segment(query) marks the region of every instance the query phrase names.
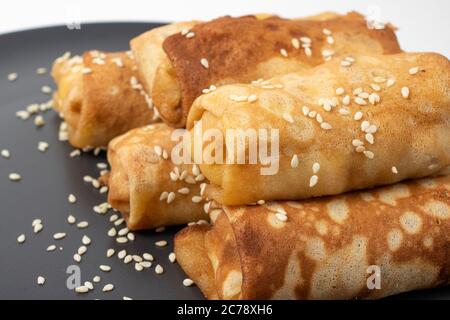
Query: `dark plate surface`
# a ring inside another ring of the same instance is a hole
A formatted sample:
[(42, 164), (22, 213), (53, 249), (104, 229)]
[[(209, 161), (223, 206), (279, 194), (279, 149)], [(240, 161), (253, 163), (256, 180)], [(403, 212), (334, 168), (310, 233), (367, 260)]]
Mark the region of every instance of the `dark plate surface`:
[[(30, 103), (43, 103), (51, 98), (40, 91), (43, 85), (55, 86), (49, 75), (36, 75), (37, 67), (45, 67), (49, 70), (54, 59), (67, 51), (77, 54), (90, 49), (110, 51), (127, 50), (131, 38), (159, 24), (147, 23), (107, 23), (82, 25), (81, 30), (70, 30), (65, 27), (53, 27), (0, 35), (0, 149), (8, 149), (11, 153), (11, 159), (0, 158), (0, 299), (121, 299), (124, 295), (136, 299), (201, 299), (202, 295), (196, 287), (183, 287), (182, 282), (185, 276), (178, 264), (169, 263), (168, 256), (172, 250), (173, 236), (179, 228), (171, 228), (162, 233), (152, 231), (136, 233), (136, 241), (121, 245), (117, 244), (114, 239), (107, 236), (107, 232), (113, 225), (108, 221), (113, 212), (101, 216), (92, 211), (93, 206), (105, 201), (106, 196), (83, 181), (83, 175), (98, 176), (96, 162), (106, 162), (104, 153), (97, 157), (90, 153), (71, 159), (68, 154), (74, 149), (67, 143), (58, 141), (57, 137), (60, 120), (56, 113), (50, 110), (43, 113), (46, 123), (42, 128), (36, 128), (33, 122), (34, 115), (25, 121), (15, 118), (15, 111), (25, 109)], [(80, 295), (66, 288), (66, 267), (76, 264), (72, 257), (80, 246), (83, 235), (87, 235), (93, 240), (80, 264), (82, 282), (92, 280), (93, 276), (100, 275), (102, 280), (89, 294)], [(156, 258), (152, 268), (139, 272), (135, 271), (133, 263), (126, 265), (116, 257), (106, 258), (107, 248), (113, 248), (117, 251), (124, 249), (133, 254), (151, 253)], [(414, 298), (437, 299), (450, 298), (450, 290), (446, 288), (405, 294), (394, 298)], [(67, 223), (68, 214), (74, 215), (78, 221), (89, 221), (89, 227), (81, 229)], [(44, 229), (38, 234), (33, 233), (31, 223), (36, 218), (42, 219)], [(19, 172), (23, 179), (19, 182), (9, 182), (8, 175), (12, 172)], [(38, 141), (47, 141), (51, 147), (44, 153), (37, 150)], [(46, 248), (52, 244), (63, 247), (63, 251), (46, 252)], [(106, 283), (112, 283), (116, 288), (106, 294), (101, 290)], [(58, 232), (67, 232), (66, 238), (58, 241), (51, 237)], [(167, 240), (169, 245), (158, 249), (153, 243), (159, 240)], [(164, 267), (164, 274), (156, 275), (154, 269), (157, 262)], [(39, 287), (35, 281), (40, 274), (46, 278), (45, 285)], [(107, 273), (98, 270), (101, 264), (111, 265), (112, 271)], [(13, 82), (7, 81), (7, 74), (18, 72), (18, 79)], [(75, 204), (68, 204), (67, 197), (72, 192), (78, 199)], [(21, 233), (26, 234), (27, 240), (20, 246), (16, 239)]]

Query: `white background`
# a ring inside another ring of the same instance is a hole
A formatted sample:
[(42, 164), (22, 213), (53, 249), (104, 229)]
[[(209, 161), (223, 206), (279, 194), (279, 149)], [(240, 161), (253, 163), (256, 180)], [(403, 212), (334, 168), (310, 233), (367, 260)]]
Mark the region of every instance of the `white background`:
[(322, 11), (334, 11), (342, 13), (352, 10), (356, 10), (366, 14), (371, 10), (379, 13), (381, 19), (391, 22), (399, 28), (398, 35), (402, 48), (408, 51), (436, 51), (450, 57), (450, 43), (449, 39), (450, 23), (450, 0), (307, 0), (211, 0), (207, 1), (185, 0), (145, 0), (128, 0), (122, 1), (90, 0), (3, 0), (0, 9), (0, 33), (58, 24), (66, 24), (71, 21), (87, 22), (110, 21), (175, 21), (197, 19), (204, 20), (227, 14), (236, 15), (255, 13), (274, 13), (284, 17), (299, 17), (318, 13)]

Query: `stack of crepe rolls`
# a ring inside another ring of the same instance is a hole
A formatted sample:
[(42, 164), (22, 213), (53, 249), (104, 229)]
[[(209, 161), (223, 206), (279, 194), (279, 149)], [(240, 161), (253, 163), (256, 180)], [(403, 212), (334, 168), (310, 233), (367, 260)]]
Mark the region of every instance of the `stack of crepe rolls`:
[(111, 139), (131, 129), (158, 121), (158, 117), (149, 97), (138, 82), (136, 69), (131, 52), (108, 53), (96, 51), (89, 51), (80, 56), (71, 57), (67, 54), (57, 59), (54, 64), (52, 73), (58, 88), (54, 95), (54, 106), (67, 123), (69, 143), (78, 148), (93, 147), (106, 147)]
[[(278, 172), (270, 175), (261, 175), (264, 164), (248, 164), (249, 143), (246, 144), (247, 165), (238, 164), (236, 159), (229, 164), (225, 160), (228, 150), (224, 150), (224, 157), (215, 163), (208, 164), (196, 159), (202, 172), (211, 184), (207, 186), (206, 195), (224, 205), (241, 205), (254, 203), (260, 200), (295, 200), (318, 196), (340, 194), (348, 191), (395, 183), (404, 179), (424, 177), (438, 173), (450, 165), (450, 63), (448, 59), (436, 53), (402, 53), (393, 55), (353, 56), (350, 64), (345, 63), (346, 59), (336, 59), (311, 69), (276, 77), (266, 81), (249, 84), (226, 85), (196, 99), (190, 111), (187, 127), (192, 131), (193, 144), (202, 142), (196, 139), (194, 123), (199, 120), (204, 130), (215, 127), (225, 138), (227, 129), (257, 130), (262, 128), (279, 130), (279, 151)], [(211, 148), (212, 141), (203, 144), (203, 159)]]
[(206, 181), (196, 165), (182, 164), (176, 165), (171, 157), (173, 148), (176, 143), (170, 139), (174, 129), (164, 124), (159, 123), (132, 130), (112, 140), (108, 147), (108, 158), (111, 168), (108, 181), (109, 188), (108, 201), (112, 206), (123, 214), (130, 230), (150, 229), (162, 226), (185, 224), (190, 222), (209, 219), (207, 214), (210, 204), (204, 201), (203, 194), (206, 185)]
[(161, 40), (156, 29), (139, 36), (130, 42), (140, 73), (141, 80), (164, 121), (171, 126), (184, 127), (186, 123), (186, 118), (193, 101), (204, 92), (211, 91), (217, 86), (232, 83), (244, 83), (261, 78), (265, 79), (295, 71), (302, 71), (322, 63), (332, 57), (343, 56), (350, 54), (388, 54), (401, 52), (393, 29), (389, 26), (381, 30), (369, 29), (363, 16), (353, 12), (341, 17), (330, 13), (306, 19), (287, 20), (272, 16), (267, 17), (247, 16), (237, 18), (225, 17), (202, 23), (192, 23), (190, 28), (166, 38), (162, 44), (163, 50), (158, 50)]
[(175, 251), (178, 262), (208, 299), (343, 299), (360, 298), (373, 299), (408, 291), (446, 285), (450, 284), (450, 176), (437, 178), (411, 181), (372, 190), (360, 191), (337, 196), (314, 198), (302, 201), (276, 202), (252, 206), (224, 207), (210, 212), (213, 225), (195, 225), (187, 227), (177, 234), (175, 240)]

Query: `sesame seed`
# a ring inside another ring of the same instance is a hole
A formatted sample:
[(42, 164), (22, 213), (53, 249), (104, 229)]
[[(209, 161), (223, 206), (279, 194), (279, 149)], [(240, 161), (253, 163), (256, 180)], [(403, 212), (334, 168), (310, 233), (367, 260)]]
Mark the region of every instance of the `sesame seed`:
[(373, 159), (374, 157), (374, 153), (370, 151), (363, 151), (364, 155), (369, 159)]
[(150, 261), (153, 261), (154, 259), (154, 257), (149, 253), (145, 253), (142, 255), (143, 259)]
[(318, 182), (318, 176), (316, 175), (312, 175), (314, 176), (311, 176), (309, 183), (309, 185), (311, 188), (315, 186)]
[(309, 47), (305, 47), (304, 50), (304, 51), (307, 56), (311, 56), (312, 55), (312, 51)]
[(342, 102), (344, 105), (349, 105), (350, 103), (350, 97), (351, 96), (347, 95), (343, 97)]
[(85, 281), (84, 286), (86, 286), (89, 290), (93, 290), (94, 288), (93, 284), (89, 281)]
[(365, 147), (362, 145), (358, 146), (357, 146), (355, 150), (357, 153), (361, 153), (365, 151)]
[(27, 111), (23, 110), (18, 110), (20, 111), (17, 111), (15, 115), (22, 120), (26, 120), (28, 119), (30, 115)]
[(129, 263), (133, 260), (132, 255), (126, 255), (123, 261), (126, 265), (127, 264)]
[(357, 111), (354, 115), (354, 120), (355, 120), (357, 121), (362, 119), (363, 115), (364, 114), (360, 111)]
[(127, 251), (126, 250), (122, 250), (120, 251), (119, 251), (118, 255), (117, 255), (119, 259), (123, 259), (127, 254)]
[(182, 36), (185, 36), (189, 31), (189, 29), (187, 28), (183, 28), (180, 33), (181, 33)]
[(116, 221), (119, 217), (117, 214), (114, 214), (110, 216), (109, 221), (112, 222)]
[(194, 283), (195, 282), (191, 279), (187, 278), (183, 280), (183, 285), (187, 287), (189, 287), (193, 285)]
[(47, 69), (44, 67), (40, 67), (36, 69), (36, 74), (41, 75), (43, 75), (47, 73)]
[(99, 268), (101, 271), (107, 272), (111, 271), (111, 267), (107, 265), (100, 265)]
[(87, 247), (85, 246), (80, 246), (77, 251), (77, 252), (80, 256), (87, 252)]
[(115, 287), (111, 284), (108, 284), (104, 286), (102, 290), (104, 292), (109, 292), (113, 290), (114, 288)]
[(115, 228), (113, 227), (109, 229), (107, 233), (108, 236), (111, 237), (115, 237), (117, 234), (117, 232)]
[(307, 116), (310, 110), (309, 109), (307, 106), (303, 106), (302, 109), (303, 114), (306, 116)]
[(374, 82), (378, 83), (382, 83), (386, 81), (386, 78), (380, 76), (376, 76), (373, 78)]
[(189, 39), (194, 37), (195, 35), (195, 33), (193, 32), (189, 32), (185, 35), (187, 36), (185, 37)]
[(291, 160), (291, 167), (293, 168), (297, 168), (299, 164), (299, 160), (297, 154), (294, 154)]
[(389, 87), (393, 86), (395, 84), (395, 80), (393, 79), (388, 79), (386, 83), (386, 86)]
[(116, 219), (118, 220), (114, 221), (114, 225), (117, 226), (118, 226), (124, 222), (124, 219), (123, 218), (119, 218), (121, 219)]
[(143, 266), (139, 263), (135, 263), (134, 267), (136, 271), (140, 272), (141, 271), (143, 270)]
[(287, 215), (283, 213), (278, 212), (278, 213), (275, 214), (276, 218), (280, 221), (282, 222), (286, 222), (287, 220)]
[(93, 278), (93, 282), (98, 283), (101, 281), (101, 277), (99, 276), (94, 276)]
[(340, 87), (338, 88), (337, 88), (335, 92), (336, 92), (337, 95), (341, 95), (345, 92), (344, 89), (345, 88)]
[(45, 280), (47, 280), (42, 276), (38, 276), (37, 279), (37, 284), (39, 285), (43, 285), (45, 284)]
[(135, 236), (134, 233), (130, 232), (127, 234), (127, 237), (129, 241), (133, 241), (135, 240)]
[(287, 53), (286, 49), (282, 48), (281, 50), (280, 48), (280, 54), (285, 57), (288, 57), (288, 53)]
[(139, 263), (143, 268), (150, 268), (152, 266), (152, 262), (148, 261), (143, 261)]
[(51, 87), (47, 86), (42, 86), (41, 89), (42, 93), (46, 94), (50, 94), (52, 91)]
[(299, 49), (300, 47), (300, 41), (296, 38), (292, 38), (291, 41), (292, 46), (296, 49)]
[(49, 245), (46, 250), (48, 252), (50, 252), (56, 250), (56, 245)]
[(154, 146), (154, 150), (157, 155), (160, 156), (162, 155), (162, 149), (159, 145), (155, 145), (157, 146)]
[(155, 273), (157, 274), (161, 274), (165, 271), (164, 270), (162, 266), (158, 264), (159, 265), (156, 265), (155, 269)]
[(342, 61), (341, 62), (341, 66), (346, 67), (351, 66), (352, 64), (350, 61), (344, 60)]
[(155, 245), (158, 247), (165, 247), (167, 245), (167, 241), (163, 240), (162, 240), (155, 242)]
[(376, 84), (372, 84), (370, 85), (372, 89), (376, 91), (380, 91), (381, 89), (382, 88), (378, 85)]
[(327, 28), (325, 28), (321, 31), (326, 35), (331, 35), (331, 31)]
[(33, 232), (36, 234), (40, 232), (43, 228), (43, 225), (39, 223), (39, 224), (34, 225), (33, 228)]
[(206, 58), (202, 58), (200, 61), (201, 65), (205, 68), (208, 69), (209, 67), (209, 63), (207, 59)]
[(198, 203), (202, 201), (202, 197), (200, 196), (193, 196), (192, 199), (191, 199), (193, 203)]
[(47, 142), (41, 141), (38, 143), (38, 147), (37, 147), (39, 151), (44, 152), (49, 148), (49, 144)]
[(173, 252), (171, 252), (168, 256), (169, 261), (172, 263), (174, 263), (176, 260), (176, 254)]
[(312, 167), (313, 173), (315, 174), (319, 172), (320, 170), (320, 164), (317, 162), (315, 162)]
[(178, 193), (186, 195), (187, 194), (190, 192), (189, 188), (185, 187), (184, 188), (180, 188), (178, 191)]
[(55, 240), (59, 240), (65, 238), (66, 234), (67, 233), (62, 233), (63, 232), (59, 233), (55, 233), (53, 236), (53, 237)]
[(167, 198), (167, 204), (169, 204), (175, 200), (176, 194), (173, 192), (169, 192)]
[(87, 228), (89, 224), (88, 223), (87, 221), (82, 221), (78, 223), (77, 226), (77, 227), (81, 229), (86, 228)]
[(326, 39), (327, 43), (330, 44), (334, 44), (334, 42), (335, 42), (333, 37), (331, 36), (327, 36)]
[(322, 123), (323, 121), (323, 120), (322, 116), (318, 113), (317, 112), (316, 118), (317, 122)]
[(143, 260), (143, 258), (138, 255), (132, 255), (133, 260), (136, 262), (142, 262)]
[(410, 71), (408, 71), (410, 75), (414, 75), (418, 73), (419, 69), (419, 67), (413, 67), (408, 70)]
[(370, 126), (370, 122), (366, 120), (362, 122), (361, 125), (361, 130), (365, 132), (366, 132), (366, 131)]
[(358, 97), (365, 99), (368, 99), (369, 97), (369, 93), (362, 91), (359, 93), (358, 92)]
[(25, 234), (22, 234), (17, 237), (17, 242), (20, 244), (24, 243), (26, 239), (26, 238)]
[(283, 119), (290, 123), (293, 123), (294, 121), (293, 116), (288, 113), (284, 113), (283, 115)]
[(340, 108), (338, 112), (342, 115), (349, 115), (350, 113), (349, 109), (347, 108)]
[(2, 157), (6, 159), (10, 158), (10, 151), (6, 149), (2, 149), (0, 154), (1, 154)]
[(358, 96), (359, 97), (355, 97), (354, 99), (355, 103), (357, 103), (359, 105), (367, 105), (367, 101), (366, 101), (362, 98)]
[(334, 51), (330, 50), (325, 50), (327, 49), (323, 50), (322, 51), (322, 56), (325, 58), (331, 58), (332, 55), (334, 55)]
[(300, 41), (305, 44), (311, 44), (312, 42), (311, 38), (304, 36), (305, 37), (300, 37)]
[(250, 96), (249, 94), (247, 101), (251, 103), (252, 102), (256, 101), (257, 99), (257, 95), (253, 94), (251, 94)]
[(91, 240), (88, 236), (84, 235), (82, 238), (82, 243), (85, 245), (89, 245), (91, 244)]
[(403, 98), (407, 99), (409, 97), (410, 91), (408, 87), (405, 86), (401, 88), (401, 94)]
[(89, 288), (83, 285), (83, 286), (76, 287), (75, 290), (76, 293), (87, 293), (89, 290)]
[(128, 242), (128, 238), (126, 237), (118, 237), (117, 239), (116, 237), (116, 242), (120, 244), (124, 244)]
[(79, 149), (75, 149), (69, 153), (69, 156), (72, 158), (76, 157), (81, 155), (81, 151)]
[(374, 142), (374, 136), (370, 133), (366, 133), (365, 136), (366, 141), (367, 141), (371, 144), (375, 143)]
[(9, 180), (14, 181), (20, 181), (21, 179), (21, 175), (17, 173), (10, 173), (9, 176)]
[(107, 250), (106, 255), (109, 259), (111, 257), (115, 254), (115, 250), (111, 248)]
[(106, 186), (104, 186), (100, 188), (99, 191), (100, 194), (104, 194), (104, 193), (108, 192), (108, 187)]
[(45, 125), (45, 121), (43, 117), (44, 116), (39, 115), (35, 117), (34, 122), (34, 123), (36, 127), (40, 127), (44, 125)]
[(76, 198), (73, 194), (69, 194), (68, 198), (68, 202), (72, 204), (73, 204), (75, 203), (77, 199)]
[(375, 93), (371, 93), (368, 98), (370, 103), (373, 105), (374, 105), (380, 101), (380, 97), (379, 95)]
[(329, 130), (333, 128), (332, 127), (329, 123), (325, 122), (322, 122), (320, 125), (321, 128), (325, 130)]
[(84, 67), (81, 69), (81, 73), (84, 74), (88, 74), (92, 73), (92, 69), (90, 68)]
[(367, 128), (365, 132), (368, 133), (369, 133), (373, 134), (377, 132), (377, 128), (376, 126), (372, 124), (373, 125), (371, 125)]
[(394, 174), (398, 174), (398, 171), (396, 167), (394, 165), (391, 169)]
[(10, 73), (9, 75), (8, 73), (7, 79), (8, 77), (8, 81), (12, 82), (16, 80), (18, 78), (18, 74), (16, 73)]
[(73, 255), (73, 260), (79, 263), (80, 261), (81, 263), (81, 256), (77, 253)]

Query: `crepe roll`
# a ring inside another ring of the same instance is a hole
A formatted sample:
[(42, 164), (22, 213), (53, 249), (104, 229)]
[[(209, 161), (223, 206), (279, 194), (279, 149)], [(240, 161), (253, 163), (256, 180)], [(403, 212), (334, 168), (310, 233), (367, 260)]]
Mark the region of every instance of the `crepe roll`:
[[(363, 16), (357, 13), (352, 13), (342, 16), (326, 13), (309, 19), (288, 20), (273, 16), (246, 16), (235, 18), (227, 16), (203, 23), (196, 24), (184, 32), (178, 32), (163, 41), (164, 59), (157, 65), (150, 69), (141, 57), (152, 57), (152, 48), (145, 44), (152, 43), (145, 34), (132, 40), (131, 47), (136, 57), (142, 80), (147, 86), (148, 92), (165, 122), (173, 127), (185, 127), (186, 117), (194, 99), (204, 92), (211, 91), (220, 85), (234, 83), (244, 83), (261, 78), (265, 79), (290, 72), (304, 70), (322, 63), (333, 56), (339, 56), (351, 54), (388, 54), (401, 52), (393, 29), (389, 25), (382, 29), (369, 29)], [(149, 59), (150, 65), (159, 60)]]
[(376, 299), (413, 290), (431, 288), (450, 284), (450, 176), (440, 178), (417, 180), (381, 188), (295, 202), (273, 202), (255, 206), (225, 207), (211, 211), (212, 225), (193, 225), (182, 230), (175, 236), (175, 251), (178, 263), (208, 299)]
[[(395, 183), (408, 178), (417, 178), (437, 174), (450, 165), (450, 61), (443, 56), (433, 53), (402, 53), (393, 55), (354, 56), (336, 59), (311, 69), (249, 84), (226, 85), (199, 97), (194, 103), (189, 114), (188, 127), (192, 133), (193, 145), (200, 144), (202, 154), (193, 152), (194, 159), (207, 179), (211, 182), (206, 191), (208, 196), (225, 205), (240, 205), (254, 203), (260, 200), (295, 200), (318, 196), (338, 194), (348, 191)], [(214, 141), (206, 141), (205, 136), (208, 129), (218, 130), (219, 142), (224, 141), (227, 134), (237, 130), (250, 131), (249, 136), (239, 135), (246, 141), (240, 153), (236, 145), (224, 148), (222, 155), (205, 162), (212, 150), (221, 152), (222, 146)], [(202, 138), (197, 138), (196, 127), (202, 128), (204, 142), (202, 147)], [(239, 162), (238, 155), (245, 157), (245, 162)], [(250, 155), (255, 156), (255, 162), (250, 162)], [(261, 129), (267, 136), (260, 136)]]
[(109, 191), (108, 200), (112, 207), (120, 211), (123, 215), (130, 230), (150, 229), (162, 226), (184, 224), (201, 220), (208, 220), (208, 204), (204, 201), (203, 193), (206, 183), (197, 166), (186, 164), (175, 165), (170, 154), (175, 143), (171, 139), (173, 129), (164, 124), (159, 123), (132, 130), (112, 140), (109, 145), (107, 156), (111, 169), (108, 180)]
[(54, 104), (56, 109), (64, 119), (67, 124), (69, 142), (77, 148), (94, 147), (106, 147), (109, 141), (115, 137), (131, 129), (160, 121), (149, 97), (138, 82), (136, 68), (131, 52), (108, 53), (96, 51), (89, 51), (80, 56), (71, 57), (67, 54), (57, 59), (54, 64), (52, 74), (58, 87), (54, 95)]

